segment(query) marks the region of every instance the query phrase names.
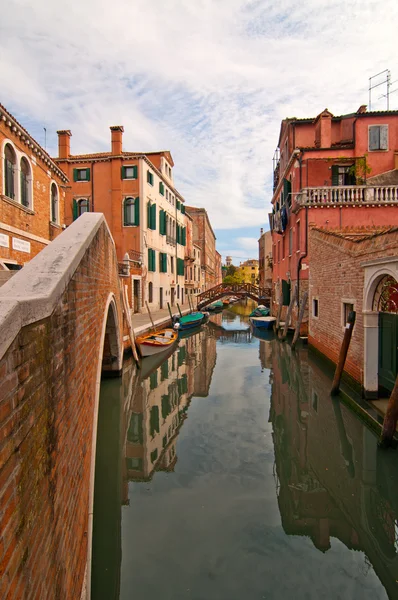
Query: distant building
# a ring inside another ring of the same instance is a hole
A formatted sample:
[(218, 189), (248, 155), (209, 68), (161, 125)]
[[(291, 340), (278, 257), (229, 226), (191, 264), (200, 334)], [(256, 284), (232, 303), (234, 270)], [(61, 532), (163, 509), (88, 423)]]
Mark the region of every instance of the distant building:
[(222, 267), (221, 262), (222, 264), (222, 259), (221, 255), (217, 250), (216, 252), (215, 273), (215, 285), (222, 283)]
[(67, 130), (58, 131), (59, 157), (53, 160), (67, 173), (70, 182), (65, 199), (65, 223), (70, 224), (84, 212), (96, 211), (104, 214), (114, 239), (120, 267), (130, 290), (131, 302), (135, 312), (141, 311), (147, 301), (151, 309), (164, 308), (169, 301), (173, 305), (177, 302), (184, 303), (185, 277), (184, 263), (187, 231), (184, 200), (174, 186), (172, 169), (174, 164), (170, 151), (144, 153), (123, 151), (122, 140), (124, 130), (122, 126), (112, 126), (111, 131), (111, 149), (105, 152), (80, 155), (71, 155), (70, 146), (71, 131)]
[(0, 171), (0, 269), (17, 270), (33, 258), (57, 236), (61, 233), (64, 222), (64, 209), (65, 187), (68, 182), (67, 176), (47, 153), (4, 107), (0, 104), (0, 148), (1, 152)]
[(230, 256), (226, 256), (226, 266), (228, 267), (232, 265), (232, 257)]
[(398, 186), (391, 181), (397, 181), (395, 172), (398, 166), (398, 111), (366, 112), (366, 106), (361, 106), (356, 113), (336, 116), (326, 109), (315, 118), (289, 118), (282, 121), (278, 144), (274, 159), (274, 182), (270, 222), (273, 246), (273, 311), (275, 315), (280, 292), (284, 292), (284, 304), (290, 303), (289, 288), (297, 283), (300, 299), (307, 287), (313, 257), (308, 251), (308, 234), (310, 223), (326, 229), (376, 225), (398, 225)]
[(251, 283), (254, 285), (258, 285), (259, 275), (259, 261), (255, 259), (250, 259), (240, 264), (238, 271), (238, 274), (242, 276), (243, 282), (247, 283)]
[(200, 247), (201, 251), (202, 283), (205, 291), (206, 290), (216, 285), (219, 278), (218, 269), (219, 262), (216, 253), (216, 238), (209, 219), (207, 212), (204, 208), (198, 208), (187, 206), (186, 209), (187, 212), (193, 220), (193, 241)]
[(258, 241), (259, 245), (259, 287), (264, 288), (264, 287), (271, 288), (272, 286), (272, 235), (271, 231), (264, 232), (261, 227), (260, 233), (260, 237)]

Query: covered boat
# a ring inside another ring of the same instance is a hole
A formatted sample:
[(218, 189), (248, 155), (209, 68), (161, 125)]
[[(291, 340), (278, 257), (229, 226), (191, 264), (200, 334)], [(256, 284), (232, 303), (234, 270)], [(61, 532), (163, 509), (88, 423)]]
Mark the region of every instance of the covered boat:
[(212, 311), (222, 310), (224, 305), (223, 306), (223, 302), (220, 300), (215, 302), (214, 302), (207, 307), (207, 310)]
[(166, 328), (153, 332), (146, 333), (136, 337), (136, 343), (142, 357), (152, 356), (165, 351), (175, 344), (178, 339), (178, 335), (177, 332), (170, 328)]
[(181, 317), (174, 317), (174, 328), (180, 331), (196, 327), (203, 323), (206, 317), (206, 313), (202, 312), (193, 312), (193, 313), (185, 315)]
[(265, 316), (263, 317), (269, 316), (271, 310), (263, 305), (260, 305), (250, 313), (249, 317), (258, 317)]
[(250, 317), (250, 321), (254, 327), (261, 328), (270, 329), (274, 326), (273, 325), (276, 320), (276, 318), (271, 316), (267, 316), (263, 317)]

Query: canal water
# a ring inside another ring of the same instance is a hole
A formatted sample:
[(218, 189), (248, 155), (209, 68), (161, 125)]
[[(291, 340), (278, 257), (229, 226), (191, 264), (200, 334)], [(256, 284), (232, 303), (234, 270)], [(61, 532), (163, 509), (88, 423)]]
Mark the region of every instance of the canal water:
[(375, 435), (341, 400), (329, 398), (330, 376), (303, 346), (292, 352), (289, 343), (279, 343), (270, 333), (259, 340), (248, 328), (248, 314), (253, 306), (242, 303), (211, 317), (202, 329), (181, 339), (175, 351), (161, 361), (146, 363), (138, 374), (132, 362), (126, 362), (122, 379), (103, 381), (100, 404), (94, 511), (92, 600), (181, 600), (342, 599), (369, 600), (398, 598), (398, 457), (395, 451), (379, 451)]

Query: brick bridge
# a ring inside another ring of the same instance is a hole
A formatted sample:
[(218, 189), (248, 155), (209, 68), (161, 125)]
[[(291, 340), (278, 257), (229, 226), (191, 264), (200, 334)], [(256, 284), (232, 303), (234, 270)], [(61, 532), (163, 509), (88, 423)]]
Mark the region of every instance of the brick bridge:
[(48, 599), (77, 599), (90, 597), (91, 552), (94, 476), (100, 379), (103, 371), (121, 372), (123, 351), (122, 312), (115, 247), (103, 215), (85, 213), (0, 289), (0, 594), (1, 598)]
[(260, 288), (257, 286), (250, 283), (232, 284), (224, 284), (222, 283), (203, 292), (197, 296), (197, 305), (198, 309), (202, 309), (213, 302), (227, 296), (235, 296), (241, 298), (249, 297), (259, 303), (270, 306), (271, 288)]

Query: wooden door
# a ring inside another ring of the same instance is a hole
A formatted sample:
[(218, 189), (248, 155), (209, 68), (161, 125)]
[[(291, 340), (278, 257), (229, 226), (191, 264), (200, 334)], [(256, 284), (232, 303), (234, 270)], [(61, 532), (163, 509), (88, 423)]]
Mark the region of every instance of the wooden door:
[(390, 394), (393, 388), (397, 374), (398, 354), (398, 314), (393, 313), (379, 312), (379, 387), (381, 392)]

